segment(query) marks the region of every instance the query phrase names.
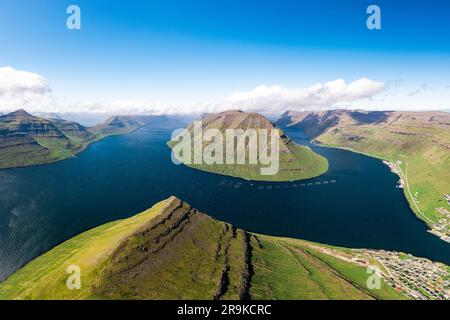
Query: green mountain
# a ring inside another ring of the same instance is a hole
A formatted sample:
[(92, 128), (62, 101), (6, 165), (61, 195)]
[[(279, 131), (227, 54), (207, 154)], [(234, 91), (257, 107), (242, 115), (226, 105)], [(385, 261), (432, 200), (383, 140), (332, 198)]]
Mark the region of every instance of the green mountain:
[(95, 139), (95, 135), (80, 125), (59, 120), (50, 120), (33, 116), (23, 110), (19, 110), (0, 117), (0, 168), (16, 167), (29, 165), (39, 163), (45, 163), (54, 161), (68, 157), (83, 149), (86, 144)]
[[(198, 211), (175, 197), (171, 197), (146, 211), (127, 219), (111, 222), (81, 234), (63, 243), (29, 263), (0, 284), (0, 299), (405, 299), (404, 295), (391, 288), (382, 279), (379, 289), (368, 289), (367, 282), (368, 275), (366, 269), (371, 260), (360, 251), (326, 246), (306, 241), (266, 236), (250, 233), (223, 222), (218, 221)], [(70, 275), (67, 271), (70, 266), (79, 268), (81, 277), (80, 290), (69, 290), (66, 284)]]
[(136, 119), (132, 116), (113, 116), (108, 118), (105, 122), (94, 127), (93, 126), (93, 131), (103, 135), (112, 135), (117, 134), (128, 133), (133, 131), (144, 125), (144, 123)]
[(302, 128), (308, 134), (318, 143), (329, 146), (344, 148), (389, 161), (389, 165), (394, 172), (399, 175), (406, 196), (412, 209), (416, 215), (430, 226), (431, 231), (443, 239), (450, 242), (450, 114), (445, 112), (401, 112), (379, 111), (373, 112), (342, 110), (334, 110), (322, 112), (287, 112), (277, 121), (278, 125)]
[(8, 168), (55, 162), (70, 157), (83, 150), (91, 143), (99, 140), (110, 135), (130, 133), (138, 128), (158, 121), (161, 117), (145, 116), (120, 116), (112, 117), (103, 123), (91, 128), (86, 127), (76, 122), (69, 121), (58, 118), (47, 119), (31, 115), (22, 109), (5, 115), (0, 116), (0, 168)]
[[(328, 163), (326, 159), (313, 152), (310, 148), (297, 145), (281, 131), (281, 137), (279, 145), (280, 154), (279, 159), (279, 169), (277, 174), (273, 175), (261, 175), (261, 169), (269, 165), (259, 163), (255, 164), (250, 164), (249, 157), (249, 139), (247, 139), (245, 146), (245, 164), (236, 164), (237, 160), (236, 156), (238, 143), (235, 143), (233, 151), (235, 160), (235, 164), (207, 164), (203, 162), (202, 164), (184, 163), (188, 166), (197, 169), (214, 173), (242, 178), (250, 180), (275, 181), (289, 181), (312, 178), (320, 175), (326, 172), (328, 168)], [(225, 136), (225, 130), (230, 129), (241, 129), (243, 130), (252, 129), (256, 130), (257, 134), (263, 129), (271, 130), (276, 129), (275, 125), (263, 116), (256, 113), (248, 113), (237, 110), (231, 110), (225, 112), (203, 115), (196, 121), (201, 121), (203, 131), (210, 129), (218, 129)], [(191, 133), (191, 137), (194, 138), (194, 127), (192, 123), (186, 129)], [(227, 156), (227, 149), (223, 147), (221, 152), (224, 163)], [(272, 152), (270, 141), (263, 149), (267, 149), (269, 154)], [(203, 142), (203, 151), (210, 146), (212, 142)], [(169, 147), (174, 148), (175, 142), (168, 142)], [(192, 160), (196, 151), (192, 147)], [(257, 157), (260, 158), (260, 152)]]

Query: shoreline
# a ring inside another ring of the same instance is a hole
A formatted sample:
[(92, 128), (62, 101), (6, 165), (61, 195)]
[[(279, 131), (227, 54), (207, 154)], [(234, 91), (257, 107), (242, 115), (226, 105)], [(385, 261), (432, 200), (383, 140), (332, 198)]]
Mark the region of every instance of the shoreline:
[(57, 159), (50, 159), (47, 161), (45, 161), (29, 164), (18, 165), (6, 167), (0, 167), (0, 171), (12, 169), (18, 169), (36, 166), (52, 164), (72, 158), (77, 157), (75, 156), (85, 151), (90, 146), (107, 138), (120, 135), (129, 134), (134, 132), (141, 128), (141, 127), (132, 130), (128, 132), (118, 133), (109, 134), (104, 136), (100, 136), (97, 138), (92, 140), (73, 150), (70, 155)]
[[(431, 224), (427, 223), (427, 221), (419, 216), (423, 215), (428, 221), (429, 218), (419, 212), (419, 215), (413, 207), (411, 202), (408, 197), (405, 191), (403, 193), (403, 194), (414, 216), (424, 223), (427, 227), (426, 231), (437, 237), (441, 240), (450, 244), (450, 236), (443, 234), (440, 232), (433, 229)], [(310, 143), (318, 147), (330, 148), (334, 148), (348, 151), (367, 156), (381, 161), (390, 168), (385, 162), (391, 163), (391, 161), (383, 158), (379, 156), (365, 152), (355, 150), (351, 148), (332, 145), (323, 144), (318, 141), (314, 139)], [(395, 174), (402, 180), (404, 179), (397, 173), (391, 170), (391, 172)], [(405, 188), (402, 189), (405, 190), (407, 189)]]

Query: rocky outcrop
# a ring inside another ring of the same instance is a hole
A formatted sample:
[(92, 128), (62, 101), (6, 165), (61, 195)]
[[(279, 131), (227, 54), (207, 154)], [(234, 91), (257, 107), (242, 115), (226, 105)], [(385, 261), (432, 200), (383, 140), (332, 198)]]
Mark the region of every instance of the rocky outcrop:
[[(155, 281), (157, 277), (167, 266), (174, 265), (182, 258), (185, 265), (189, 268), (197, 265), (208, 276), (204, 278), (193, 270), (191, 274), (192, 281), (202, 283), (210, 292), (209, 299), (221, 299), (231, 294), (236, 290), (235, 297), (250, 298), (249, 289), (252, 271), (251, 262), (251, 247), (248, 243), (250, 235), (240, 230), (236, 231), (227, 224), (222, 222), (218, 222), (191, 207), (186, 203), (176, 198), (172, 198), (168, 206), (155, 218), (124, 241), (114, 252), (102, 276), (101, 285), (96, 288), (96, 294), (105, 298), (110, 298), (126, 295), (128, 291), (134, 290), (135, 298), (144, 299), (150, 298), (156, 294), (144, 287), (149, 283)], [(172, 295), (182, 295), (183, 292), (171, 292), (170, 285), (160, 284)], [(232, 260), (239, 259), (239, 268)], [(199, 292), (203, 297), (206, 292)], [(216, 242), (217, 246), (210, 246)], [(239, 238), (238, 233), (243, 235)], [(200, 252), (203, 258), (199, 257)]]

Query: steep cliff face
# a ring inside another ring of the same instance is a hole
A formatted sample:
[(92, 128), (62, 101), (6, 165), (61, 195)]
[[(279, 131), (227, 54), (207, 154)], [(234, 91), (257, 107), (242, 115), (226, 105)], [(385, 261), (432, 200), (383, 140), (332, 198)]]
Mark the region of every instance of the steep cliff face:
[(64, 133), (60, 130), (49, 120), (41, 118), (36, 117), (29, 114), (22, 109), (0, 117), (0, 128), (3, 134), (20, 135), (27, 134), (31, 136), (36, 138), (43, 137), (59, 139), (65, 139)]
[[(381, 290), (368, 290), (365, 283), (366, 267), (353, 261), (350, 251), (328, 247), (299, 240), (277, 238), (250, 233), (223, 222), (218, 221), (200, 212), (181, 200), (172, 197), (131, 218), (106, 224), (71, 239), (33, 261), (0, 284), (0, 299), (397, 299), (405, 297), (383, 283)], [(69, 290), (66, 285), (68, 266), (78, 266), (81, 273), (81, 290)]]
[(381, 127), (390, 126), (410, 126), (418, 128), (428, 125), (445, 128), (450, 125), (450, 114), (445, 112), (408, 112), (386, 111), (373, 111), (343, 110), (332, 110), (316, 112), (312, 112), (306, 111), (302, 112), (290, 111), (286, 112), (276, 121), (276, 125), (283, 127), (297, 127), (305, 130), (313, 138), (323, 133), (329, 129), (334, 129), (340, 126), (364, 126), (364, 125)]
[(111, 299), (127, 297), (138, 299), (178, 298), (183, 299), (193, 298), (218, 299), (226, 297), (236, 299), (249, 294), (246, 284), (251, 276), (247, 271), (249, 262), (245, 258), (248, 253), (245, 249), (245, 244), (250, 241), (245, 232), (225, 223), (216, 221), (210, 217), (199, 212), (177, 198), (172, 198), (165, 209), (150, 222), (139, 229), (130, 237), (123, 242), (113, 253), (103, 274), (101, 283), (95, 290), (95, 294), (99, 297)]
[(338, 109), (318, 112), (313, 112), (305, 111), (303, 112), (289, 111), (285, 113), (277, 120), (276, 124), (282, 127), (297, 127), (303, 129), (306, 133), (312, 137), (318, 136), (330, 128), (340, 125), (376, 124), (386, 123), (393, 112), (384, 111), (366, 112), (362, 111), (342, 110)]
[(131, 132), (139, 128), (143, 124), (131, 116), (113, 116), (108, 118), (105, 122), (94, 127), (93, 126), (93, 131), (94, 131), (100, 134), (107, 135)]
[(158, 122), (159, 117), (149, 116), (117, 116), (109, 118), (106, 122), (92, 128), (86, 127), (76, 122), (64, 120), (57, 117), (48, 119), (32, 115), (21, 109), (14, 112), (0, 116), (0, 168), (4, 168), (17, 167), (52, 162), (69, 157), (84, 149), (87, 145), (104, 137), (115, 134), (123, 134), (131, 132), (145, 125), (152, 123)]
[(72, 139), (78, 139), (82, 141), (86, 141), (95, 140), (96, 136), (90, 129), (78, 123), (61, 119), (52, 119), (51, 122), (68, 137)]
[(52, 152), (52, 147), (57, 146), (63, 149), (70, 149), (72, 146), (71, 140), (53, 123), (46, 119), (36, 117), (29, 114), (22, 109), (12, 113), (0, 116), (0, 168), (4, 167), (19, 166), (28, 164), (34, 161), (44, 161), (48, 159), (55, 159), (55, 156)]

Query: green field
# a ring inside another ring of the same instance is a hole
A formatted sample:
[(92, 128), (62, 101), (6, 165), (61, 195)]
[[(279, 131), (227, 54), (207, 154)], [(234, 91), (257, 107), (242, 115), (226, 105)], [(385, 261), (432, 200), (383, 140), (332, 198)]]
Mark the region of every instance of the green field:
[[(383, 283), (381, 289), (369, 290), (366, 285), (367, 276), (365, 267), (344, 259), (352, 257), (352, 250), (321, 245), (300, 240), (272, 237), (249, 233), (204, 215), (178, 199), (172, 197), (133, 217), (109, 223), (88, 231), (65, 242), (29, 263), (0, 284), (0, 299), (405, 299), (404, 295)], [(67, 269), (71, 265), (77, 265), (81, 271), (81, 290), (69, 290), (66, 285)]]

